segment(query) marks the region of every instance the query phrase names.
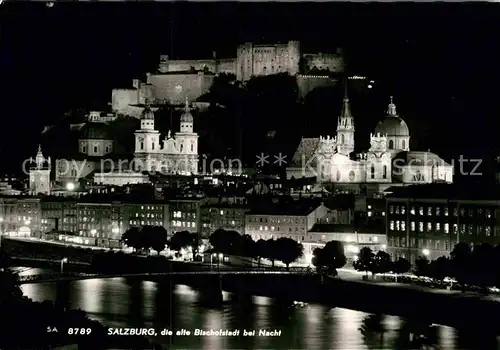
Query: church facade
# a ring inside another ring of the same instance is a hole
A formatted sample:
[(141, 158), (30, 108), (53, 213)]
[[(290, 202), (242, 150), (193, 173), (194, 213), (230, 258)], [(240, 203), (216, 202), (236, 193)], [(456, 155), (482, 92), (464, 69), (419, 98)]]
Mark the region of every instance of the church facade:
[(30, 166), (29, 171), (29, 193), (32, 195), (44, 194), (46, 195), (50, 194), (51, 190), (51, 180), (50, 176), (51, 172), (51, 157), (46, 158), (44, 157), (40, 145), (35, 159), (30, 158), (29, 163)]
[(185, 106), (185, 110), (180, 120), (180, 131), (172, 135), (170, 131), (164, 140), (161, 143), (159, 130), (155, 130), (154, 121), (154, 113), (147, 105), (143, 111), (141, 117), (140, 129), (135, 132), (135, 139), (134, 166), (137, 171), (144, 171), (153, 172), (157, 171), (163, 174), (178, 174), (189, 175), (198, 173), (198, 164), (199, 160), (198, 151), (198, 134), (193, 131), (194, 121), (188, 101), (186, 98)]
[(435, 154), (430, 152), (410, 151), (410, 131), (406, 123), (397, 113), (392, 97), (385, 118), (378, 123), (374, 131), (370, 136), (370, 149), (366, 152), (354, 156), (354, 136), (355, 132), (354, 119), (351, 113), (349, 99), (345, 96), (341, 114), (338, 120), (336, 136), (322, 136), (315, 138), (302, 138), (290, 164), (286, 171), (288, 180), (292, 178), (298, 179), (315, 177), (318, 183), (361, 184), (375, 184), (382, 190), (393, 185), (405, 185), (435, 182), (453, 182), (453, 167)]

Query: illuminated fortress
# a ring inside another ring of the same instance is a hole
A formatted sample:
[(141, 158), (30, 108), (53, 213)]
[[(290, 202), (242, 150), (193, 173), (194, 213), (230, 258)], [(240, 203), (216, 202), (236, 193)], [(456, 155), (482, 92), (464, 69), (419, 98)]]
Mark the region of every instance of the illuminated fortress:
[(337, 81), (331, 77), (344, 71), (344, 62), (342, 51), (338, 48), (334, 54), (317, 53), (313, 54), (302, 53), (299, 41), (290, 41), (286, 44), (256, 45), (248, 42), (238, 47), (236, 58), (217, 58), (215, 51), (212, 58), (196, 60), (170, 60), (168, 55), (161, 55), (157, 73), (146, 73), (146, 81), (142, 82), (135, 78), (133, 86), (123, 89), (114, 89), (112, 93), (112, 107), (114, 112), (139, 117), (146, 100), (158, 103), (183, 104), (187, 97), (190, 101), (195, 101), (209, 90), (215, 76), (221, 73), (234, 74), (238, 80), (244, 82), (253, 77), (282, 73), (288, 73), (296, 77), (299, 89), (299, 94), (302, 98), (309, 92), (318, 87), (335, 85)]

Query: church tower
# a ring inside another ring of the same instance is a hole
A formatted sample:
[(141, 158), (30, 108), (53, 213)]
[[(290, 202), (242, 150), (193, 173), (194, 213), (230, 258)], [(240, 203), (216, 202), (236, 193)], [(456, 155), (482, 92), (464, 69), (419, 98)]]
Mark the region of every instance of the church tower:
[(159, 153), (160, 149), (160, 133), (154, 127), (154, 113), (147, 103), (141, 115), (140, 124), (140, 129), (135, 132), (135, 157), (137, 170), (146, 171), (151, 171), (154, 166), (155, 157), (152, 155)]
[(37, 154), (35, 160), (31, 159), (30, 158), (29, 180), (29, 188), (30, 194), (34, 195), (41, 194), (50, 194), (51, 188), (50, 178), (51, 168), (51, 161), (50, 157), (44, 158), (40, 145), (39, 145)]
[(190, 111), (191, 110), (188, 99), (186, 96), (184, 111), (180, 119), (180, 131), (175, 134), (175, 138), (180, 156), (184, 159), (185, 167), (181, 170), (187, 173), (197, 173), (198, 167), (198, 134), (194, 132), (193, 125), (194, 127), (194, 119)]
[(349, 101), (347, 94), (347, 84), (346, 89), (345, 95), (343, 101), (342, 111), (340, 116), (338, 120), (337, 133), (337, 147), (338, 153), (342, 154), (347, 156), (354, 151), (354, 135), (355, 131), (354, 124), (354, 119), (351, 113)]

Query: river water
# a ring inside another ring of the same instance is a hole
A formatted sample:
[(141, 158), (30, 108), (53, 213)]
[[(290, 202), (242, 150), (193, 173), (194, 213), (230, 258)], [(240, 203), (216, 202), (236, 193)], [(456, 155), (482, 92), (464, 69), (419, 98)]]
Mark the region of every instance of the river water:
[[(286, 309), (276, 306), (271, 299), (263, 297), (252, 297), (249, 302), (235, 301), (231, 293), (224, 293), (224, 305), (217, 309), (202, 306), (198, 301), (199, 293), (185, 285), (173, 286), (173, 294), (153, 282), (139, 282), (131, 283), (122, 278), (77, 281), (69, 283), (67, 300), (72, 308), (85, 310), (90, 317), (109, 327), (152, 327), (159, 331), (166, 328), (177, 330), (184, 329), (192, 332), (196, 329), (251, 330), (281, 330), (281, 335), (273, 337), (254, 336), (242, 337), (158, 336), (155, 340), (170, 349), (287, 349), (349, 350), (374, 349), (403, 349), (407, 347), (401, 345), (401, 339), (409, 337), (404, 330), (409, 321), (393, 316), (384, 316), (383, 321), (385, 330), (383, 334), (371, 331), (365, 337), (360, 330), (366, 324), (369, 314), (357, 311), (339, 308), (330, 308), (320, 305), (304, 305)], [(443, 350), (466, 349), (499, 349), (497, 338), (492, 335), (466, 334), (449, 327), (438, 326), (437, 344), (434, 348)], [(57, 286), (53, 283), (45, 284), (28, 284), (21, 286), (25, 295), (36, 301), (56, 300)], [(21, 274), (35, 274), (44, 272), (38, 269), (31, 269)]]

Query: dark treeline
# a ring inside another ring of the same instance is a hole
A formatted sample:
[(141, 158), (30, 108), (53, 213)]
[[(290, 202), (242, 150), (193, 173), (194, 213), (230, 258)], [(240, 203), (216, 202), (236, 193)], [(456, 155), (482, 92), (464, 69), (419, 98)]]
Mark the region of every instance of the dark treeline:
[(488, 292), (489, 287), (500, 287), (500, 246), (495, 246), (485, 243), (477, 245), (472, 249), (470, 245), (466, 243), (458, 243), (450, 254), (449, 258), (443, 256), (435, 260), (430, 261), (423, 257), (418, 259), (415, 263), (415, 275), (429, 277), (440, 282), (447, 277), (453, 278), (465, 289), (473, 286), (479, 288), (484, 292)]

